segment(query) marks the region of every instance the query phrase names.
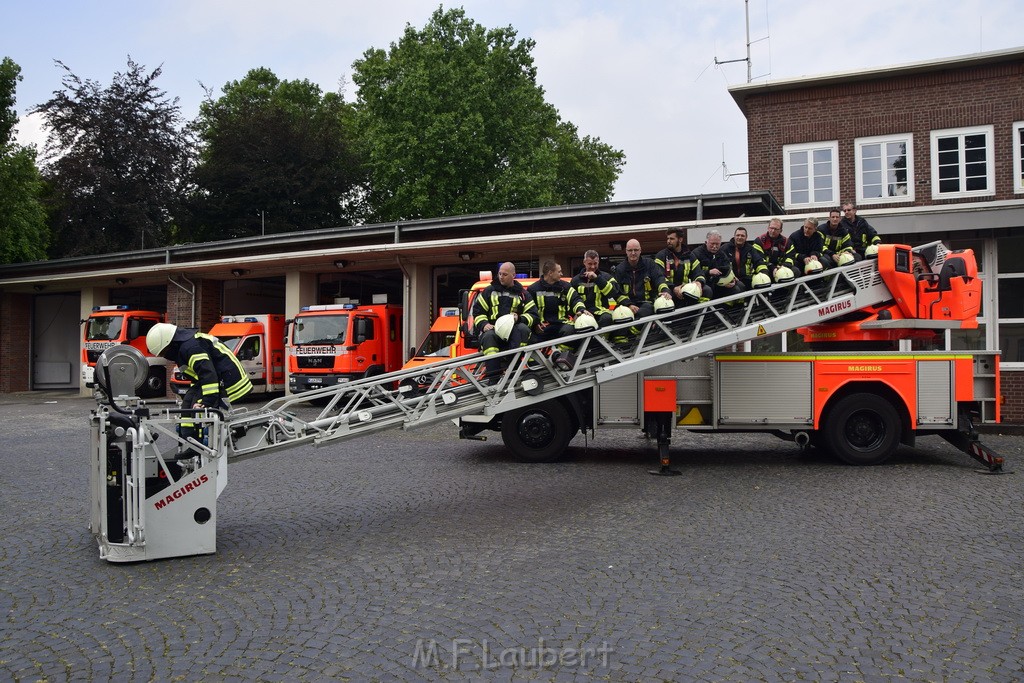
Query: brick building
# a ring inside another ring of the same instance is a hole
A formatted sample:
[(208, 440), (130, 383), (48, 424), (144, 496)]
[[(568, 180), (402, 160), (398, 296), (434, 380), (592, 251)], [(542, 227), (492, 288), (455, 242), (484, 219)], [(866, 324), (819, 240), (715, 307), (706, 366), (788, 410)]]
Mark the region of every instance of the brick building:
[[(972, 247), (981, 257), (981, 274), (986, 283), (986, 298), (979, 330), (948, 335), (947, 344), (954, 349), (1001, 349), (1005, 422), (1024, 423), (1024, 253), (1024, 48), (875, 69), (736, 86), (729, 91), (747, 118), (749, 186), (769, 190), (791, 215), (823, 217), (843, 202), (852, 201), (886, 240), (915, 244), (940, 238), (954, 247)], [(787, 233), (799, 223), (787, 224)]]

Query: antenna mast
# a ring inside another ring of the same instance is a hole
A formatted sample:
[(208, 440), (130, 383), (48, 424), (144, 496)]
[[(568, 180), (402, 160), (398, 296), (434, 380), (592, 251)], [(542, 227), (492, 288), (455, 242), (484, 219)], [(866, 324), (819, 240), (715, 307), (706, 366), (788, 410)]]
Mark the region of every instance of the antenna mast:
[(716, 66), (724, 64), (745, 61), (747, 65), (747, 83), (752, 82), (752, 71), (751, 48), (750, 32), (749, 11), (749, 0), (744, 0), (745, 8), (746, 40), (746, 59), (719, 60), (716, 55), (714, 62)]

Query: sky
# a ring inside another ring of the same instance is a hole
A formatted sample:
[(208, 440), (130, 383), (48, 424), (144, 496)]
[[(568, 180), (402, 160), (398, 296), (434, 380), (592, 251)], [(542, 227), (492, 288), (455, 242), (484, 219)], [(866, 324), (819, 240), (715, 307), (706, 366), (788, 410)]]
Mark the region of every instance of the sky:
[[(443, 7), (463, 7), (468, 17), (488, 28), (512, 26), (520, 39), (533, 39), (537, 77), (549, 102), (580, 131), (625, 152), (626, 162), (612, 200), (627, 201), (747, 190), (746, 121), (726, 89), (748, 81), (744, 61), (717, 65), (714, 61), (744, 60), (747, 53), (745, 4), (749, 11), (751, 74), (756, 83), (918, 62), (1024, 46), (1024, 17), (1019, 0), (860, 0), (854, 3), (817, 0), (466, 0)], [(308, 79), (327, 91), (343, 91), (350, 102), (357, 97), (350, 66), (369, 48), (386, 49), (400, 38), (407, 23), (421, 29), (441, 3), (415, 0), (145, 0), (0, 0), (0, 53), (21, 65), (23, 79), (17, 87), (18, 142), (41, 144), (46, 139), (38, 118), (26, 114), (62, 87), (58, 59), (79, 77), (108, 85), (115, 73), (125, 71), (128, 58), (149, 69), (163, 67), (156, 85), (178, 100), (186, 119), (195, 118), (207, 87), (218, 97), (224, 84), (242, 78), (252, 68), (267, 67), (282, 79)]]

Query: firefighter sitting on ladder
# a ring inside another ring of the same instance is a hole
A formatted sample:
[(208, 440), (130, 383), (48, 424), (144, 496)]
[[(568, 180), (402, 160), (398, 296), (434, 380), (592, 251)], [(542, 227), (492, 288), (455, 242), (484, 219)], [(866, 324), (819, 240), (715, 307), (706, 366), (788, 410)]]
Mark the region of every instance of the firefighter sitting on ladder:
[[(481, 352), (486, 356), (491, 356), (503, 350), (519, 348), (528, 344), (535, 319), (535, 305), (529, 293), (515, 278), (516, 269), (513, 263), (505, 262), (498, 268), (498, 282), (493, 282), (476, 297), (472, 309), (474, 328), (479, 335)], [(487, 384), (493, 383), (501, 373), (500, 359), (488, 358), (483, 363), (482, 381)]]
[[(243, 397), (251, 391), (252, 385), (247, 374), (233, 353), (215, 337), (193, 329), (179, 328), (173, 324), (158, 323), (149, 330), (146, 337), (146, 343), (152, 355), (162, 357), (177, 364), (183, 375), (192, 382), (182, 400), (183, 409), (204, 407), (230, 411), (231, 403)], [(181, 431), (182, 437), (200, 436), (196, 430), (194, 424), (183, 422)]]

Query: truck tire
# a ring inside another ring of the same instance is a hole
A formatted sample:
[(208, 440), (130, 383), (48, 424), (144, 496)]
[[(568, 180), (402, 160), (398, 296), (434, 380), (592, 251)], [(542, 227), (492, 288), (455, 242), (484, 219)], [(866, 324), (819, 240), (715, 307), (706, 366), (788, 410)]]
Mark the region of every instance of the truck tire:
[(573, 435), (572, 420), (565, 408), (560, 402), (553, 400), (511, 411), (502, 416), (502, 436), (505, 446), (522, 461), (535, 463), (556, 461), (560, 459)]
[(899, 447), (902, 426), (899, 415), (890, 402), (883, 397), (873, 393), (855, 393), (840, 399), (829, 412), (825, 426), (825, 440), (832, 453), (846, 463), (852, 465), (875, 465), (884, 463)]

